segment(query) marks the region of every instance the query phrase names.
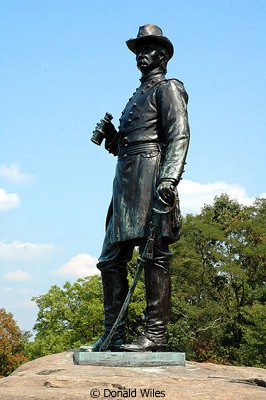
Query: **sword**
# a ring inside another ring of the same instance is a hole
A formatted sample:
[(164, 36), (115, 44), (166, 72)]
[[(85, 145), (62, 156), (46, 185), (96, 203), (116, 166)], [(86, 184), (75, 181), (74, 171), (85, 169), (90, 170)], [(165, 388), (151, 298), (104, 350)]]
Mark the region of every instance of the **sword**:
[(134, 276), (133, 280), (123, 304), (115, 322), (114, 323), (108, 335), (105, 340), (99, 348), (99, 352), (103, 352), (106, 351), (116, 331), (119, 324), (123, 318), (125, 314), (138, 281), (141, 275), (145, 262), (153, 260), (153, 254), (154, 242), (159, 224), (161, 214), (167, 214), (172, 211), (176, 204), (176, 197), (175, 195), (173, 205), (170, 206), (160, 198), (164, 205), (167, 205), (164, 210), (154, 207), (149, 228), (149, 234), (142, 257), (138, 257), (138, 263), (136, 272)]

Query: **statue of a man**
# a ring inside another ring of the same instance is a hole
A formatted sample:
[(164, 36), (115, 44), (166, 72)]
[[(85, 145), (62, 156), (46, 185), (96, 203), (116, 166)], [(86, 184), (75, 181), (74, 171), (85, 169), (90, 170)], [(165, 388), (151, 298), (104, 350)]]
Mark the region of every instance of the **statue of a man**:
[(187, 116), (187, 106), (188, 96), (183, 85), (178, 79), (165, 79), (167, 63), (173, 55), (173, 45), (158, 26), (149, 24), (140, 27), (137, 38), (131, 39), (126, 42), (129, 49), (136, 54), (137, 67), (141, 72), (140, 86), (129, 100), (120, 118), (120, 124), (117, 131), (111, 122), (107, 123), (105, 148), (118, 157), (116, 172), (113, 185), (113, 197), (108, 211), (105, 238), (97, 267), (101, 271), (104, 295), (105, 331), (102, 337), (90, 347), (90, 351), (98, 351), (111, 329), (123, 304), (128, 291), (127, 264), (130, 260), (135, 246), (139, 247), (141, 257), (149, 234), (151, 216), (156, 202), (160, 202), (165, 205), (175, 204), (170, 213), (160, 214), (160, 218), (154, 244), (153, 259), (144, 263), (146, 306), (144, 331), (133, 344), (124, 344), (126, 321), (126, 316), (120, 323), (109, 345), (108, 350), (115, 351), (167, 351), (167, 327), (170, 309), (170, 276), (169, 271), (171, 256), (169, 245), (179, 239), (180, 225), (180, 212), (177, 192), (176, 188), (183, 172), (189, 143), (189, 128)]

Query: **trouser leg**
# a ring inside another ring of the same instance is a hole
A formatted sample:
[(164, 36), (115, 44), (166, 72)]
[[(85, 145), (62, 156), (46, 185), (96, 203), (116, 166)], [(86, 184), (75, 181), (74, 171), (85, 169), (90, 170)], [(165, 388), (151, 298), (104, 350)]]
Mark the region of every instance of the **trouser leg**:
[[(127, 262), (131, 259), (134, 247), (134, 243), (131, 241), (116, 243), (110, 243), (106, 240), (105, 240), (101, 256), (99, 258), (97, 266), (101, 273), (103, 286), (104, 302), (104, 324), (105, 330), (103, 335), (93, 344), (86, 349), (86, 351), (98, 351), (104, 342), (117, 318), (128, 292), (127, 267)], [(107, 350), (118, 351), (124, 340), (126, 323), (126, 313), (121, 321), (107, 349)]]
[[(161, 242), (155, 244), (153, 260), (145, 262), (144, 269), (145, 279), (146, 301), (145, 324), (144, 331), (136, 341), (129, 345), (122, 346), (125, 351), (163, 351), (167, 350), (167, 325), (169, 320), (170, 308), (171, 285), (170, 278), (170, 261), (172, 256), (167, 244)], [(140, 247), (140, 252), (143, 252), (143, 246)]]
[[(109, 333), (118, 316), (128, 292), (128, 286), (127, 273), (126, 269), (122, 268), (114, 268), (109, 270), (101, 272), (102, 277), (104, 300), (104, 320), (105, 334)], [(113, 342), (117, 341), (122, 345), (125, 334), (126, 316), (125, 314), (122, 320), (121, 320), (113, 337)]]
[(167, 345), (167, 325), (169, 320), (170, 310), (170, 304), (171, 288), (169, 268), (169, 261), (161, 261), (157, 263), (155, 259), (153, 263), (147, 263), (144, 268), (145, 278), (146, 300), (147, 303), (145, 317), (145, 336), (149, 339), (160, 345)]

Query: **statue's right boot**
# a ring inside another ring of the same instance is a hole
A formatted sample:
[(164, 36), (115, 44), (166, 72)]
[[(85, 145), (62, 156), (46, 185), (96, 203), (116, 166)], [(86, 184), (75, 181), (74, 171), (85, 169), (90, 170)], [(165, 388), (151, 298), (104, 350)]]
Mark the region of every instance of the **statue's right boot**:
[[(98, 352), (106, 339), (113, 325), (114, 324), (121, 309), (128, 292), (128, 284), (126, 268), (113, 268), (113, 269), (101, 272), (102, 277), (104, 300), (104, 311), (105, 317), (104, 322), (105, 330), (103, 334), (96, 342), (89, 346), (86, 346), (86, 351), (93, 352)], [(126, 314), (120, 323), (107, 349), (109, 351), (119, 351), (122, 344), (124, 343), (126, 322)]]

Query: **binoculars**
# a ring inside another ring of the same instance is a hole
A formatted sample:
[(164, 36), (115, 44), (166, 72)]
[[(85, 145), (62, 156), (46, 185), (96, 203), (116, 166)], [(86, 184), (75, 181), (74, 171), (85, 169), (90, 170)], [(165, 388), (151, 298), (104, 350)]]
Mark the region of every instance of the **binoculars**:
[(104, 138), (106, 138), (108, 134), (109, 128), (109, 126), (108, 126), (113, 118), (112, 114), (108, 112), (107, 111), (105, 115), (96, 126), (92, 136), (91, 139), (92, 142), (100, 146)]

